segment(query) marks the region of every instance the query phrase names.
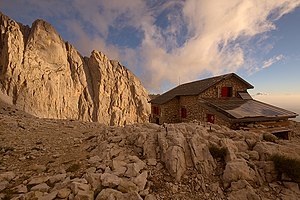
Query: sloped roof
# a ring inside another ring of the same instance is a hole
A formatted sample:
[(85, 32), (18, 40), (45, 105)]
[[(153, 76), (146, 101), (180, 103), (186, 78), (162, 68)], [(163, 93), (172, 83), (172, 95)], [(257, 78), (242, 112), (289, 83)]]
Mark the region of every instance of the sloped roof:
[(254, 88), (253, 86), (240, 77), (234, 73), (229, 73), (231, 74), (227, 74), (219, 76), (209, 78), (201, 80), (183, 84), (176, 87), (151, 100), (150, 102), (156, 104), (163, 104), (171, 100), (177, 96), (193, 95), (197, 95), (203, 92), (207, 89), (213, 86), (219, 82), (225, 79), (229, 78), (233, 76), (237, 78), (243, 82), (248, 86), (248, 89)]
[(262, 118), (266, 119), (285, 118), (293, 118), (297, 116), (297, 114), (293, 112), (284, 109), (268, 104), (256, 100), (250, 99), (252, 100), (245, 100), (237, 98), (229, 98), (227, 99), (205, 99), (205, 100), (201, 102), (215, 109), (219, 112), (221, 112), (230, 118), (235, 119), (241, 120), (246, 119)]

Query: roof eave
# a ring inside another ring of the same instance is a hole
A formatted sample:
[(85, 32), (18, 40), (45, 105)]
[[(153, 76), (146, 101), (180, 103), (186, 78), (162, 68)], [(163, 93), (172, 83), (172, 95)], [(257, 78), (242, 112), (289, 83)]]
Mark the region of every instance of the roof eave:
[(232, 120), (235, 122), (256, 122), (273, 121), (284, 120), (286, 119), (293, 118), (297, 117), (294, 115), (290, 115), (292, 116), (284, 116), (270, 117), (262, 116), (252, 117), (236, 118)]

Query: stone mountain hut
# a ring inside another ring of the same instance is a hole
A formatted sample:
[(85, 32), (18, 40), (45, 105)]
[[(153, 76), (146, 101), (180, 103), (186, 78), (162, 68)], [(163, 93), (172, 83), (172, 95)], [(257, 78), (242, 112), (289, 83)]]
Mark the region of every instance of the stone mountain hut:
[(173, 123), (186, 122), (194, 120), (213, 123), (221, 125), (225, 125), (231, 128), (235, 128), (250, 123), (276, 121), (284, 121), (290, 118), (295, 118), (297, 114), (281, 108), (258, 101), (253, 99), (247, 91), (249, 89), (253, 89), (254, 87), (243, 79), (234, 73), (233, 73), (223, 75), (183, 84), (178, 86), (151, 100), (151, 111), (150, 122), (159, 124), (168, 123)]

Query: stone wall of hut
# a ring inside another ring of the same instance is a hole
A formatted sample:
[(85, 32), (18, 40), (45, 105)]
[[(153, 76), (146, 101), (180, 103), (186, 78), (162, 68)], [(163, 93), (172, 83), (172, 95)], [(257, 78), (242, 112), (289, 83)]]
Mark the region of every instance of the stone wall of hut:
[[(232, 87), (232, 97), (238, 97), (237, 92), (242, 91), (247, 91), (247, 85), (240, 80), (234, 77), (231, 77), (220, 82), (205, 91), (199, 95), (195, 95), (191, 96), (190, 95), (177, 97), (166, 103), (161, 105), (157, 105), (153, 104), (152, 106), (158, 106), (160, 110), (160, 115), (155, 115), (151, 114), (150, 122), (156, 123), (159, 117), (159, 124), (167, 123), (171, 123), (188, 122), (194, 120), (205, 122), (207, 121), (207, 114), (213, 114), (215, 118), (215, 124), (224, 125), (230, 127), (231, 123), (223, 117), (217, 112), (213, 110), (209, 110), (203, 107), (201, 103), (201, 98), (221, 98), (221, 91), (222, 87)], [(186, 108), (186, 116), (184, 119), (182, 116), (182, 108)]]

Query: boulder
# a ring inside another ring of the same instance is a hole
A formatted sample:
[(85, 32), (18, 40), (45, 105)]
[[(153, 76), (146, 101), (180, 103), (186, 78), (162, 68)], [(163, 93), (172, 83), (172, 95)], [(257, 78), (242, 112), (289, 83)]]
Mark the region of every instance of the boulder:
[(101, 181), (103, 186), (112, 188), (119, 185), (119, 184), (121, 180), (119, 177), (113, 174), (107, 173), (103, 173), (101, 176)]
[(170, 146), (164, 156), (165, 158), (165, 164), (167, 169), (171, 175), (172, 176), (178, 181), (179, 181), (186, 170), (186, 165), (184, 152), (182, 148), (178, 146)]
[(229, 189), (228, 200), (238, 200), (242, 199), (249, 200), (261, 200), (261, 199), (256, 193), (252, 186), (245, 180), (239, 180), (239, 181), (231, 183), (231, 187)]
[(199, 173), (203, 174), (212, 175), (214, 170), (216, 166), (215, 162), (212, 156), (209, 151), (209, 149), (207, 145), (198, 135), (194, 135), (188, 142), (191, 153), (192, 160), (195, 167), (198, 171)]
[(224, 171), (223, 176), (224, 183), (231, 184), (229, 183), (234, 182), (240, 180), (245, 180), (254, 181), (255, 179), (255, 172), (248, 166), (246, 161), (242, 159), (236, 159), (232, 161), (227, 163)]
[(225, 147), (226, 149), (226, 154), (225, 159), (226, 163), (234, 160), (237, 159), (236, 154), (235, 156), (235, 152), (239, 151), (238, 150), (238, 149), (235, 144), (234, 141), (228, 138), (222, 138), (221, 142), (221, 146)]
[(165, 164), (166, 168), (173, 177), (178, 181), (182, 178), (181, 177), (186, 170), (186, 156), (185, 152), (187, 152), (187, 146), (188, 146), (185, 138), (181, 132), (172, 131), (174, 127), (170, 127), (171, 130), (167, 131), (169, 132), (159, 132), (158, 135), (158, 142), (160, 149), (161, 155), (161, 159)]

